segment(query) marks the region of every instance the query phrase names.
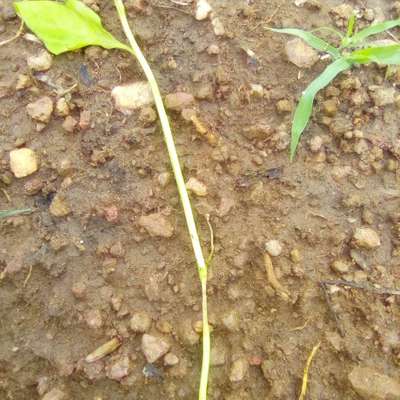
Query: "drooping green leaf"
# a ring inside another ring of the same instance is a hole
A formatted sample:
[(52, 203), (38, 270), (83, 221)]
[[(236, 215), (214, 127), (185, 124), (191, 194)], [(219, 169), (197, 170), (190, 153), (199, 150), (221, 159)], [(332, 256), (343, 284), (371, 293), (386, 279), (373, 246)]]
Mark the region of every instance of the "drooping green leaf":
[(287, 34), (298, 37), (302, 39), (309, 45), (315, 49), (319, 51), (328, 53), (335, 59), (340, 57), (339, 50), (333, 46), (317, 36), (309, 32), (294, 28), (290, 28), (278, 29), (268, 28), (269, 30), (274, 32)]
[(347, 60), (343, 58), (339, 58), (328, 66), (307, 88), (303, 93), (295, 112), (292, 126), (290, 152), (290, 159), (293, 160), (300, 138), (310, 119), (312, 112), (313, 103), (316, 95), (319, 91), (325, 87), (340, 73), (350, 68), (351, 68), (351, 63)]
[(23, 214), (31, 213), (32, 211), (32, 209), (15, 209), (13, 210), (5, 210), (1, 211), (0, 209), (0, 219), (2, 218), (6, 218)]
[(359, 50), (354, 51), (345, 58), (352, 63), (365, 64), (373, 62), (380, 64), (385, 64), (389, 65), (394, 64), (400, 64), (400, 45), (391, 45), (385, 46), (371, 47)]
[(42, 40), (49, 51), (57, 55), (65, 52), (82, 48), (91, 45), (97, 45), (108, 49), (117, 48), (130, 51), (129, 47), (120, 42), (111, 35), (102, 25), (100, 17), (92, 10), (83, 3), (77, 0), (67, 0), (63, 3), (55, 1), (45, 0), (26, 0), (13, 3), (17, 13), (30, 29)]
[(363, 41), (370, 36), (378, 34), (386, 31), (400, 25), (400, 19), (394, 19), (396, 20), (391, 20), (371, 25), (364, 29), (354, 34), (351, 38), (349, 45), (351, 46), (355, 46), (359, 44)]

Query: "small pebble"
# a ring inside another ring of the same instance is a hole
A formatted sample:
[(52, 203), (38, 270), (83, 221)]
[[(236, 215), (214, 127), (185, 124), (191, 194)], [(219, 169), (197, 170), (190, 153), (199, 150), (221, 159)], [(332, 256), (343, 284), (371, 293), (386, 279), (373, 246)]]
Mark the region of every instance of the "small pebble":
[(56, 388), (54, 388), (43, 396), (42, 399), (43, 400), (67, 400), (67, 394), (61, 390)]
[(170, 346), (167, 342), (162, 339), (148, 334), (144, 334), (142, 338), (141, 348), (146, 358), (147, 362), (152, 363), (156, 362), (160, 358), (166, 354), (170, 350)]
[(319, 136), (315, 136), (310, 139), (309, 144), (311, 152), (316, 153), (317, 153), (320, 151), (323, 144), (323, 139)]
[(370, 87), (369, 86), (370, 94), (376, 106), (378, 106), (378, 107), (392, 104), (395, 102), (396, 90), (393, 88), (377, 87), (373, 86), (375, 87)]
[(161, 187), (164, 188), (170, 183), (171, 179), (171, 174), (168, 172), (163, 172), (158, 175), (158, 181)]
[(292, 262), (296, 264), (298, 264), (301, 260), (302, 259), (301, 256), (300, 251), (297, 249), (293, 249), (290, 253), (290, 257)]
[(359, 227), (361, 228), (357, 228), (353, 236), (353, 241), (356, 246), (368, 249), (373, 249), (378, 247), (382, 244), (381, 243), (378, 233), (372, 229), (367, 227)]
[(33, 119), (39, 122), (48, 123), (50, 119), (51, 115), (53, 111), (53, 102), (51, 98), (47, 96), (45, 96), (32, 103), (29, 103), (26, 108), (28, 115)]
[(107, 377), (110, 379), (114, 380), (119, 381), (128, 375), (130, 371), (130, 361), (128, 356), (124, 355), (111, 364), (107, 369)]
[(229, 331), (234, 332), (239, 331), (240, 327), (240, 321), (238, 313), (236, 310), (232, 310), (222, 316), (222, 322), (225, 328)]
[(181, 111), (186, 108), (187, 108), (194, 103), (194, 98), (191, 94), (183, 92), (175, 92), (177, 93), (172, 93), (167, 95), (165, 99), (165, 105), (167, 109), (177, 111)]
[(315, 50), (308, 45), (302, 40), (298, 38), (296, 38), (287, 42), (285, 49), (288, 60), (300, 68), (309, 68), (313, 66), (319, 59), (318, 54)]
[(34, 179), (31, 179), (24, 184), (24, 190), (26, 194), (31, 196), (35, 195), (40, 192), (43, 187), (44, 187), (44, 182), (40, 179), (36, 178), (32, 178)]
[(103, 209), (104, 215), (104, 217), (107, 222), (114, 223), (118, 222), (119, 218), (119, 210), (117, 206), (113, 205), (110, 206)]
[(281, 99), (283, 100), (279, 100), (276, 104), (277, 111), (280, 113), (289, 113), (293, 111), (293, 102), (290, 102), (292, 101), (285, 99)]
[(210, 55), (218, 55), (220, 53), (220, 49), (218, 45), (214, 44), (211, 44), (207, 49), (207, 53)]
[(282, 252), (282, 247), (281, 243), (277, 240), (271, 240), (265, 243), (265, 249), (270, 255), (274, 257), (278, 257)]
[(33, 83), (31, 78), (29, 75), (25, 74), (21, 74), (19, 75), (18, 76), (16, 86), (16, 90), (20, 90), (25, 89), (31, 87)]
[(63, 129), (67, 132), (69, 133), (73, 133), (78, 123), (78, 121), (74, 118), (73, 117), (68, 115), (65, 119), (62, 125)]
[(157, 237), (157, 236), (161, 237), (168, 238), (172, 237), (174, 232), (174, 228), (170, 222), (160, 213), (155, 213), (145, 216), (141, 216), (138, 221), (138, 224), (142, 227), (152, 236)]
[(221, 36), (225, 35), (225, 29), (219, 17), (216, 17), (212, 19), (212, 23), (214, 34), (217, 36)]
[(349, 382), (354, 390), (362, 399), (369, 400), (379, 400), (400, 399), (400, 380), (392, 378), (376, 370), (366, 366), (356, 365), (352, 370), (348, 376)]
[(111, 94), (114, 100), (116, 109), (121, 112), (127, 115), (131, 114), (133, 110), (138, 109), (142, 107), (150, 105), (154, 103), (154, 99), (151, 90), (150, 85), (144, 81), (113, 87)]
[(338, 109), (337, 100), (333, 98), (331, 99), (329, 99), (323, 102), (323, 110), (326, 115), (330, 117), (332, 117), (336, 115)]
[(72, 286), (71, 290), (75, 298), (79, 299), (83, 299), (86, 295), (87, 287), (86, 283), (82, 281), (76, 281)]
[(198, 21), (206, 19), (208, 17), (212, 10), (212, 8), (208, 2), (207, 0), (198, 0), (197, 3), (196, 8), (196, 12), (195, 17)]
[(50, 214), (56, 217), (64, 217), (70, 214), (71, 210), (64, 196), (57, 194), (53, 199), (51, 203), (49, 208)]
[(151, 107), (143, 107), (140, 112), (139, 117), (139, 121), (146, 127), (154, 123), (157, 119), (157, 114), (153, 108)]
[(169, 353), (165, 355), (164, 360), (164, 365), (169, 366), (173, 366), (178, 364), (179, 363), (179, 359), (176, 355), (172, 353)]
[(232, 383), (236, 383), (242, 381), (245, 377), (247, 373), (249, 368), (249, 364), (247, 359), (243, 357), (242, 357), (233, 362), (230, 373), (229, 378), (229, 379)]
[(70, 111), (69, 106), (65, 98), (63, 97), (62, 97), (57, 100), (55, 108), (55, 112), (57, 116), (64, 117), (68, 116)]
[(82, 110), (80, 113), (79, 123), (79, 127), (81, 131), (85, 131), (86, 130), (90, 127), (91, 123), (91, 112), (88, 110)]
[(86, 323), (90, 328), (95, 329), (100, 329), (103, 325), (103, 319), (100, 310), (94, 309), (96, 310), (90, 310), (86, 313), (85, 318)]
[(34, 151), (28, 148), (23, 148), (19, 149), (13, 150), (10, 153), (10, 168), (15, 177), (22, 178), (30, 175), (37, 171), (39, 167), (38, 164), (38, 160), (36, 155)]
[(349, 263), (348, 263), (343, 260), (335, 260), (331, 265), (331, 269), (335, 272), (339, 274), (345, 274), (349, 272), (350, 268)]
[(186, 187), (189, 191), (193, 192), (196, 196), (203, 197), (207, 195), (207, 188), (204, 183), (200, 182), (200, 181), (193, 177), (192, 177), (186, 182)]
[(53, 59), (51, 55), (45, 50), (41, 50), (37, 55), (33, 55), (28, 57), (27, 60), (28, 67), (33, 71), (38, 72), (46, 71), (50, 69), (52, 65)]
[(145, 312), (136, 312), (132, 317), (130, 321), (130, 327), (133, 332), (138, 333), (143, 333), (147, 332), (150, 328), (152, 323), (152, 321), (149, 315)]

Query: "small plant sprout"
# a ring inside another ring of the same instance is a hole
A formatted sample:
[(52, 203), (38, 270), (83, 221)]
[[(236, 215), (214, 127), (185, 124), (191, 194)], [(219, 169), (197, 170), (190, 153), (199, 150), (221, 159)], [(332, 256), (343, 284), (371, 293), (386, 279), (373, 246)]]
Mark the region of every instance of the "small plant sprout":
[(356, 18), (354, 15), (349, 19), (347, 31), (345, 35), (331, 28), (321, 28), (317, 30), (328, 30), (334, 33), (341, 38), (339, 47), (335, 47), (329, 43), (310, 32), (298, 29), (289, 28), (285, 29), (278, 29), (266, 28), (271, 31), (291, 35), (301, 38), (309, 45), (320, 52), (329, 54), (333, 61), (305, 90), (302, 94), (294, 114), (291, 133), (290, 155), (290, 159), (293, 160), (301, 135), (307, 126), (312, 113), (313, 102), (317, 93), (322, 89), (329, 85), (338, 74), (350, 69), (355, 65), (374, 63), (385, 65), (395, 65), (400, 64), (400, 44), (392, 44), (396, 42), (393, 42), (388, 45), (365, 41), (370, 37), (386, 31), (400, 25), (400, 19), (386, 21), (381, 23), (373, 24), (366, 28), (356, 32)]
[(122, 26), (130, 45), (126, 45), (117, 40), (103, 26), (100, 18), (94, 11), (78, 0), (68, 0), (62, 2), (47, 0), (25, 0), (14, 3), (18, 15), (25, 23), (43, 42), (49, 51), (56, 55), (91, 45), (95, 45), (110, 49), (120, 49), (128, 52), (136, 58), (142, 68), (152, 90), (171, 164), (174, 174), (192, 244), (201, 284), (202, 294), (203, 329), (203, 357), (199, 390), (199, 400), (206, 400), (210, 360), (210, 331), (208, 322), (207, 303), (207, 275), (208, 263), (204, 258), (189, 197), (187, 192), (167, 114), (164, 107), (160, 91), (153, 73), (134, 37), (128, 23), (124, 6), (122, 0), (113, 0)]

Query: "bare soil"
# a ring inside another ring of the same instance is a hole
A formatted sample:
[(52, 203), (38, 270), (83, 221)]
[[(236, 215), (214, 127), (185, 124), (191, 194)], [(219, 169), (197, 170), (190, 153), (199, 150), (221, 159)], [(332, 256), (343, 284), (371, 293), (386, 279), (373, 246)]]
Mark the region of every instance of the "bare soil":
[[(209, 306), (214, 350), (209, 392), (210, 399), (298, 399), (304, 366), (313, 346), (323, 342), (311, 366), (308, 396), (309, 400), (361, 399), (347, 378), (355, 366), (371, 367), (393, 378), (399, 378), (399, 296), (379, 293), (369, 288), (396, 288), (399, 284), (400, 195), (398, 160), (400, 156), (398, 110), (395, 104), (377, 107), (368, 95), (369, 86), (395, 87), (398, 82), (385, 80), (386, 69), (372, 65), (355, 70), (334, 80), (336, 90), (318, 95), (312, 121), (302, 139), (295, 162), (289, 163), (288, 148), (292, 113), (278, 112), (275, 104), (283, 98), (294, 104), (308, 83), (322, 71), (327, 61), (319, 61), (312, 69), (300, 70), (286, 59), (284, 48), (290, 38), (264, 31), (263, 25), (310, 28), (334, 25), (329, 11), (341, 1), (320, 1), (321, 9), (294, 6), (294, 1), (209, 0), (226, 31), (224, 36), (215, 36), (210, 20), (195, 21), (193, 5), (182, 6), (168, 0), (150, 1), (142, 12), (129, 11), (131, 24), (165, 94), (182, 91), (194, 94), (199, 117), (218, 139), (218, 144), (210, 143), (176, 112), (169, 112), (186, 178), (195, 177), (207, 186), (207, 196), (192, 198), (205, 251), (211, 246), (206, 217), (209, 213), (215, 236), (216, 252), (209, 275)], [(201, 303), (199, 282), (174, 180), (166, 184), (159, 175), (171, 171), (158, 122), (144, 126), (137, 113), (127, 116), (115, 110), (110, 93), (117, 84), (144, 80), (138, 65), (120, 51), (80, 51), (56, 57), (51, 69), (29, 89), (15, 91), (18, 75), (29, 73), (26, 58), (39, 52), (41, 45), (20, 38), (0, 49), (0, 209), (33, 208), (32, 214), (0, 220), (0, 398), (10, 400), (40, 399), (55, 387), (73, 400), (196, 399), (201, 360), (201, 341), (198, 333)], [(77, 83), (75, 89), (64, 95), (72, 107), (71, 115), (78, 120), (81, 111), (91, 111), (91, 126), (84, 131), (65, 132), (62, 118), (55, 115), (40, 133), (26, 111), (26, 105), (46, 94), (56, 101), (58, 89), (66, 89)], [(153, 320), (147, 332), (168, 342), (180, 362), (172, 367), (161, 359), (149, 367), (141, 349), (142, 334), (130, 330), (130, 318), (141, 311)], [(9, 151), (26, 145), (40, 156), (40, 169), (33, 175), (18, 180), (9, 173)], [(263, 260), (265, 242), (274, 239), (280, 242), (284, 251), (272, 260), (278, 280), (289, 292), (290, 300), (282, 299), (269, 284)], [(159, 213), (175, 226), (172, 238), (151, 237), (138, 223), (140, 216)], [(366, 226), (378, 233), (381, 245), (374, 249), (355, 248), (352, 239), (355, 229)], [(111, 1), (96, 2), (106, 27), (122, 40), (122, 33)], [(87, 364), (84, 357), (115, 336), (123, 343), (116, 351), (94, 364)], [(353, 7), (379, 9), (387, 19), (395, 17), (391, 1), (370, 0), (349, 2)], [(8, 0), (0, 1), (6, 20), (0, 22), (0, 42), (18, 31), (19, 21), (7, 14)], [(63, 218), (51, 215), (49, 207), (56, 194), (62, 196), (72, 212)], [(116, 379), (111, 369), (127, 355), (130, 365), (125, 377)], [(328, 120), (322, 105), (332, 94), (339, 108)], [(364, 288), (323, 285), (321, 281), (348, 280)], [(330, 266), (336, 260), (343, 260), (349, 269), (338, 275)], [(358, 77), (361, 88), (346, 88), (342, 81)], [(351, 101), (353, 94), (364, 92), (367, 100), (358, 106)], [(263, 97), (252, 93), (251, 84), (263, 85)], [(239, 358), (239, 379), (234, 383), (232, 367)], [(210, 44), (219, 46), (219, 55), (207, 54)], [(323, 140), (320, 148), (310, 145), (316, 136)], [(39, 188), (35, 194), (28, 190), (35, 183)], [(245, 49), (253, 50), (255, 57), (250, 57)]]

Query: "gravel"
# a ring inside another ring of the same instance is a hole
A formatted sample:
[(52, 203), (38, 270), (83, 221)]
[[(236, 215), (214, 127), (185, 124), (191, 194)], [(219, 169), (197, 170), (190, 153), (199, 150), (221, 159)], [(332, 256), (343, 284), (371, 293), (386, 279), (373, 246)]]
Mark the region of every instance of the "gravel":
[(152, 363), (156, 362), (160, 358), (166, 354), (170, 350), (170, 346), (167, 342), (162, 339), (148, 334), (144, 334), (142, 338), (142, 342), (141, 347), (144, 354), (146, 358), (147, 362)]
[(10, 153), (10, 168), (15, 177), (22, 178), (30, 175), (34, 173), (38, 170), (39, 166), (37, 157), (34, 151), (28, 148), (21, 148), (23, 149), (12, 150)]
[(400, 381), (394, 379), (371, 368), (362, 366), (356, 366), (349, 374), (348, 378), (352, 387), (362, 399), (369, 400), (391, 400), (400, 399)]
[(289, 61), (295, 65), (300, 68), (309, 68), (313, 66), (319, 59), (318, 54), (314, 49), (309, 46), (301, 39), (296, 38), (287, 42), (285, 49)]

